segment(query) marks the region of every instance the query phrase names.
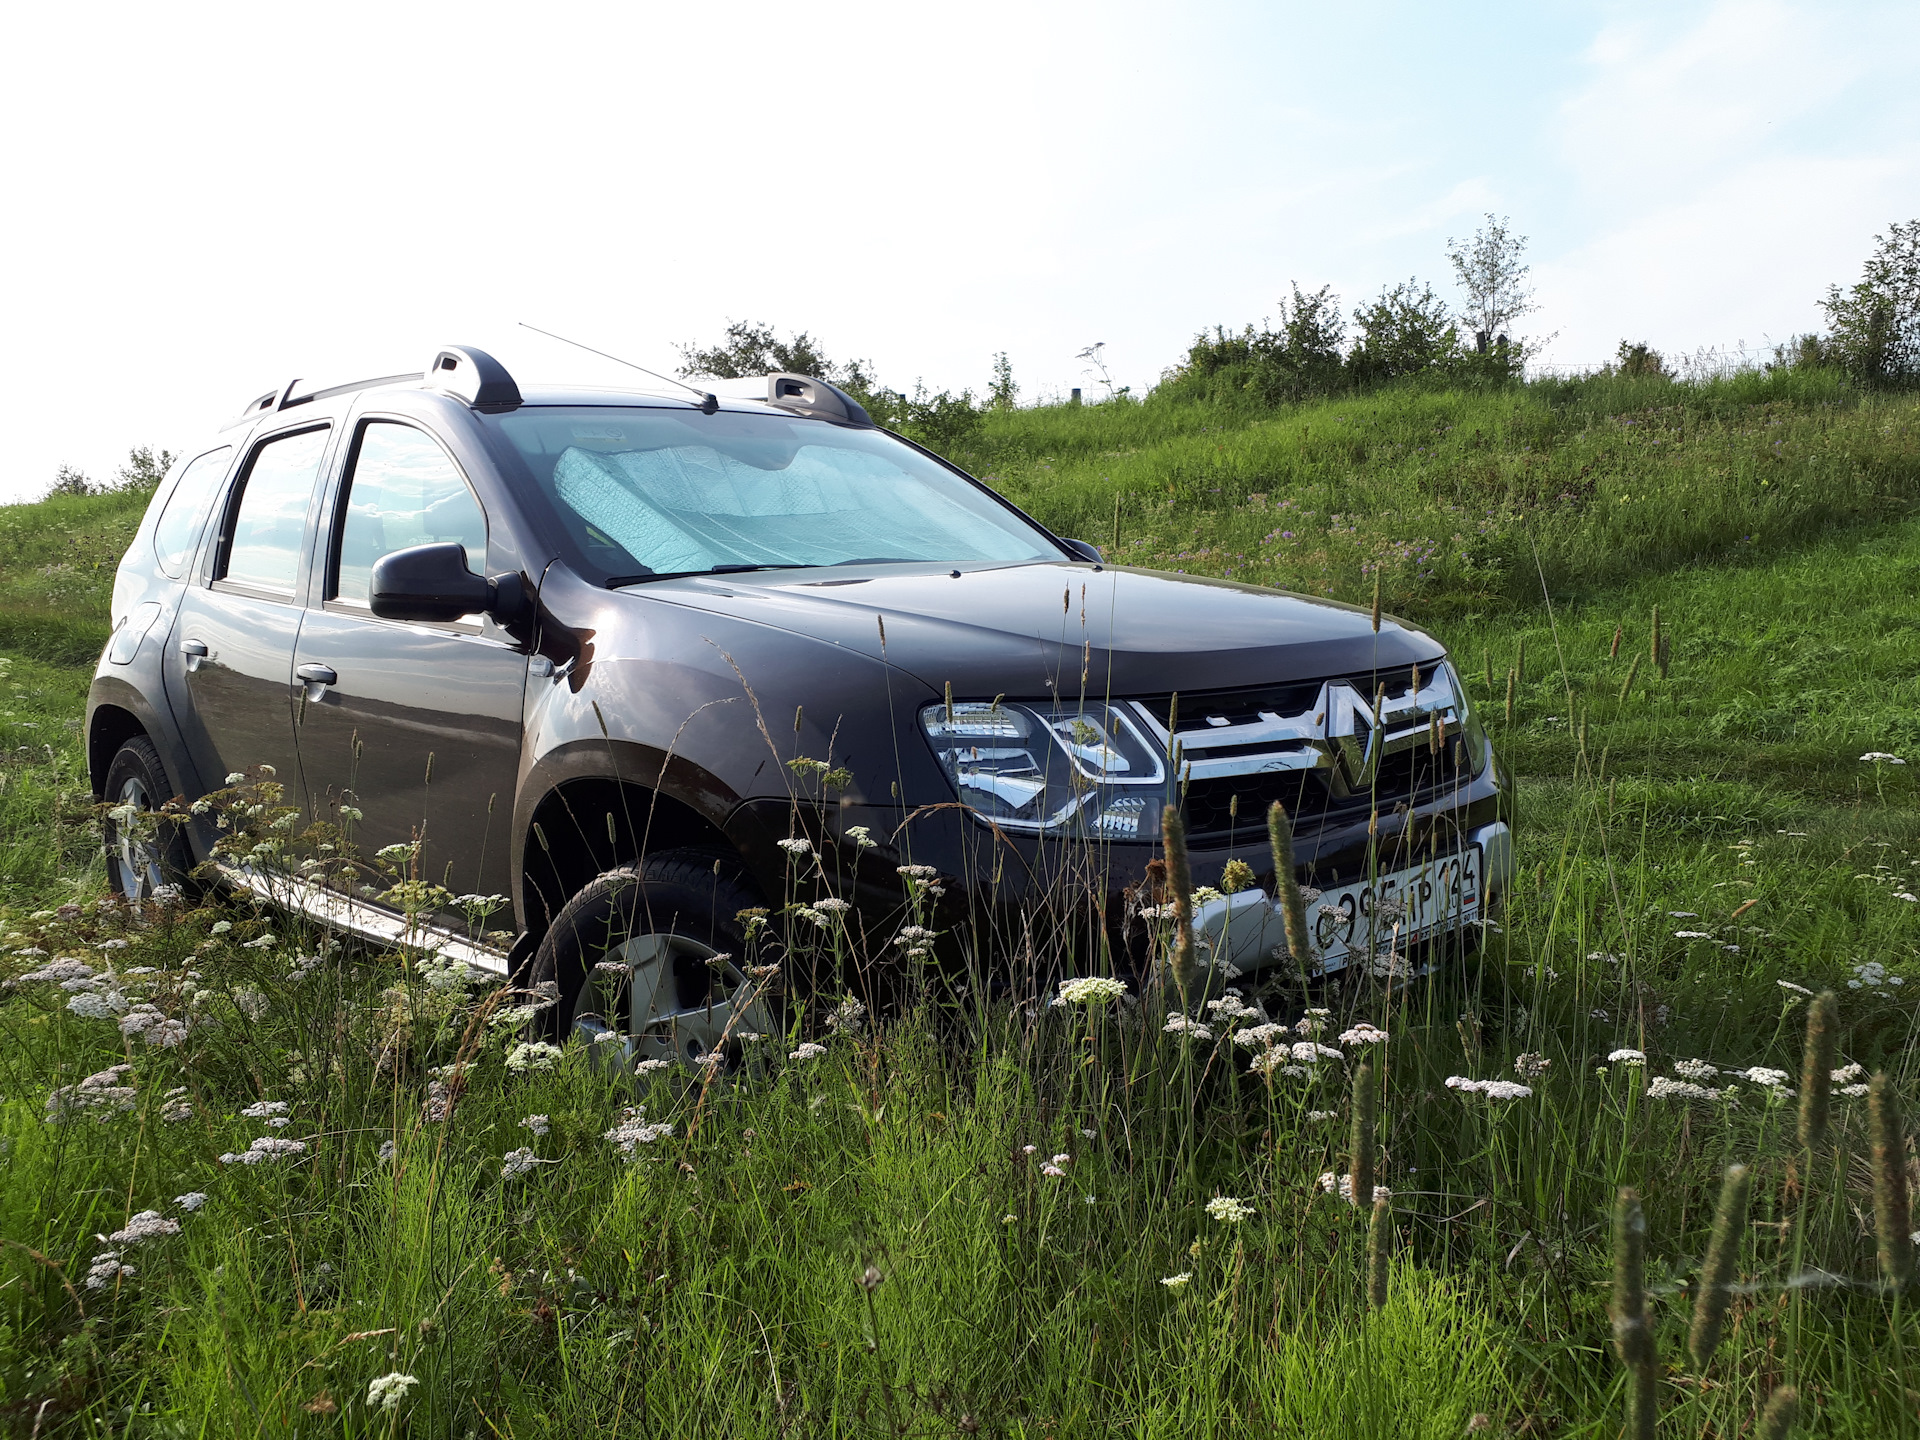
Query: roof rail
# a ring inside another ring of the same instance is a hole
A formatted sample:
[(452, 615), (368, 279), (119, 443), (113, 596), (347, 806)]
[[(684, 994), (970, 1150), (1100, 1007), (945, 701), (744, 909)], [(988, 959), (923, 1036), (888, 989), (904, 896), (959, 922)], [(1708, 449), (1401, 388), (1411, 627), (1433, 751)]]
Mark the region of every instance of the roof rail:
[(795, 373), (775, 372), (767, 376), (767, 404), (801, 415), (861, 428), (874, 428), (874, 422), (862, 406), (847, 392), (823, 380)]
[(452, 393), (478, 408), (516, 407), (522, 403), (521, 393), (512, 375), (488, 353), (472, 347), (448, 346), (438, 352), (422, 377), (425, 383)]

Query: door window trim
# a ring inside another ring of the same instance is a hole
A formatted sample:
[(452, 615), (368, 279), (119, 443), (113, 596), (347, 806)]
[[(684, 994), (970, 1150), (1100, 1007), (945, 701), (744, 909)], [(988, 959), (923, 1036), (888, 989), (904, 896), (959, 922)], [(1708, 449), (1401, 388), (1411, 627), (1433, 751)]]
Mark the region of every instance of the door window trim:
[(387, 621), (373, 615), (367, 603), (337, 597), (339, 567), (345, 524), (364, 439), (372, 426), (386, 423), (410, 429), (425, 437), (439, 450), (472, 499), (486, 532), (486, 547), (490, 564), (494, 527), (486, 506), (473, 482), (443, 438), (411, 418), (378, 413), (359, 416), (353, 422), (351, 437), (322, 537), (320, 608), (374, 622), (424, 628), (465, 635), (481, 635), (485, 627), (477, 617), (450, 622)]
[(333, 420), (327, 419), (311, 423), (293, 425), (256, 438), (248, 447), (243, 462), (227, 488), (220, 510), (220, 522), (208, 549), (206, 586), (222, 592), (298, 606), (302, 588), (302, 572), (309, 552), (315, 502), (326, 482), (333, 445), (331, 433), (323, 448), (305, 518), (292, 587), (286, 592), (227, 579), (225, 574), (241, 504), (261, 453), (272, 443), (319, 431), (332, 432)]

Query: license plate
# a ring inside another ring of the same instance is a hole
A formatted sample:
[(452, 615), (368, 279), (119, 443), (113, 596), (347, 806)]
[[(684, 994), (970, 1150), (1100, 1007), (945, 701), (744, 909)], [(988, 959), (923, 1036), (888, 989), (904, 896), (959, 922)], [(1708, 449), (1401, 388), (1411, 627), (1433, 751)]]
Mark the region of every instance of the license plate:
[(1369, 953), (1382, 962), (1389, 953), (1438, 933), (1477, 920), (1482, 906), (1482, 851), (1476, 845), (1456, 854), (1441, 857), (1367, 881), (1330, 888), (1309, 909), (1309, 925), (1322, 971), (1334, 971), (1355, 962), (1365, 964)]

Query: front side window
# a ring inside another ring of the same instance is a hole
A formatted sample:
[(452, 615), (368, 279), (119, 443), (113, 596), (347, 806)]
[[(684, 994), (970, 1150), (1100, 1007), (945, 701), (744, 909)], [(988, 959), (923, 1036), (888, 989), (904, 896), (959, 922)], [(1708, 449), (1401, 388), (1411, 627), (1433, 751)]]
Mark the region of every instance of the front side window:
[(308, 510), (325, 451), (328, 431), (318, 429), (269, 440), (256, 451), (237, 503), (223, 578), (241, 585), (291, 596), (295, 585)]
[(380, 558), (395, 551), (432, 543), (456, 542), (466, 549), (468, 567), (476, 574), (485, 574), (487, 562), (487, 529), (483, 512), (459, 470), (438, 443), (421, 431), (400, 423), (375, 421), (363, 427), (340, 524), (334, 598), (363, 606), (369, 602), (371, 569)]
[(721, 411), (713, 415), (658, 407), (529, 407), (482, 419), (503, 435), (546, 500), (588, 571), (607, 581), (745, 567), (798, 567), (890, 561), (1007, 562), (1062, 558), (1051, 538), (966, 480), (885, 433), (805, 419)]
[(177, 579), (182, 574), (200, 535), (206, 512), (214, 490), (225, 473), (231, 454), (231, 447), (221, 447), (198, 457), (185, 467), (168, 498), (153, 532), (153, 543), (157, 562), (164, 574)]

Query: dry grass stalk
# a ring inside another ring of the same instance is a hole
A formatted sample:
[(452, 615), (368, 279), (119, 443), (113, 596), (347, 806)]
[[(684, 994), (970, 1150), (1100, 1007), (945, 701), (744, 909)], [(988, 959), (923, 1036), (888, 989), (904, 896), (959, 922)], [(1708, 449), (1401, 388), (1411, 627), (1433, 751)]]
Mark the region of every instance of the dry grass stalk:
[(1646, 1310), (1645, 1264), (1646, 1260), (1646, 1221), (1637, 1191), (1623, 1187), (1619, 1193), (1615, 1214), (1614, 1281), (1611, 1314), (1616, 1351), (1630, 1373), (1627, 1437), (1631, 1440), (1653, 1440), (1657, 1415), (1655, 1349)]
[(1760, 1417), (1755, 1432), (1755, 1440), (1783, 1440), (1798, 1419), (1798, 1392), (1793, 1386), (1780, 1386), (1771, 1396)]
[(1709, 1246), (1701, 1271), (1688, 1347), (1697, 1367), (1704, 1371), (1718, 1346), (1732, 1297), (1732, 1288), (1749, 1206), (1751, 1175), (1747, 1166), (1735, 1165), (1727, 1168), (1715, 1216)]
[(1875, 1218), (1880, 1266), (1885, 1282), (1898, 1290), (1912, 1279), (1913, 1250), (1910, 1200), (1906, 1180), (1906, 1149), (1897, 1096), (1891, 1079), (1883, 1070), (1872, 1078), (1869, 1100)]
[(1380, 632), (1382, 620), (1382, 577), (1380, 572), (1376, 570), (1375, 582), (1371, 616), (1372, 622), (1372, 628), (1375, 633)]
[(1817, 1148), (1824, 1142), (1829, 1124), (1831, 1079), (1837, 1042), (1837, 999), (1833, 991), (1824, 991), (1809, 1006), (1804, 1053), (1799, 1121), (1799, 1138), (1802, 1145), (1810, 1150)]
[(1507, 725), (1511, 726), (1514, 716), (1516, 697), (1518, 669), (1510, 669), (1508, 676), (1505, 699), (1505, 720)]
[(1637, 677), (1637, 673), (1641, 657), (1636, 653), (1631, 660), (1629, 668), (1621, 686), (1618, 698), (1620, 703), (1624, 703), (1629, 698), (1632, 687)]
[(1388, 1293), (1389, 1263), (1392, 1237), (1391, 1220), (1391, 1200), (1384, 1196), (1379, 1196), (1374, 1200), (1368, 1235), (1368, 1294), (1370, 1303), (1375, 1310), (1384, 1307)]
[(1352, 1084), (1352, 1123), (1350, 1145), (1350, 1178), (1352, 1203), (1357, 1207), (1372, 1206), (1375, 1187), (1375, 1154), (1376, 1100), (1373, 1066), (1364, 1062), (1355, 1069)]
[(1623, 625), (1617, 622), (1609, 652), (1609, 659), (1616, 659), (1619, 653), (1623, 637)]
[(1176, 807), (1168, 804), (1163, 811), (1163, 841), (1167, 861), (1174, 908), (1174, 933), (1171, 957), (1174, 984), (1184, 992), (1194, 972), (1194, 945), (1192, 923), (1192, 880), (1183, 822)]
[(1290, 818), (1281, 802), (1274, 801), (1268, 811), (1268, 828), (1275, 873), (1275, 884), (1282, 902), (1282, 916), (1288, 947), (1298, 965), (1306, 966), (1309, 957), (1307, 920), (1304, 901), (1296, 877), (1292, 848)]

